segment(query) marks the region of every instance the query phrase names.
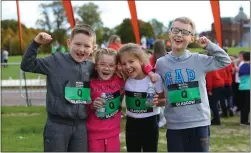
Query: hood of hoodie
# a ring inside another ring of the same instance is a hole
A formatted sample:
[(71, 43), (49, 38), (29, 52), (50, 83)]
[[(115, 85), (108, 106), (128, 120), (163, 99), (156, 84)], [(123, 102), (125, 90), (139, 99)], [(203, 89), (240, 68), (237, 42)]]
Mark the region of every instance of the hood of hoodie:
[(178, 56), (175, 56), (171, 53), (174, 51), (172, 51), (168, 54), (166, 55), (168, 59), (172, 60), (174, 62), (180, 62), (184, 61), (188, 59), (192, 56), (192, 54), (189, 50), (185, 49), (184, 53), (182, 55)]

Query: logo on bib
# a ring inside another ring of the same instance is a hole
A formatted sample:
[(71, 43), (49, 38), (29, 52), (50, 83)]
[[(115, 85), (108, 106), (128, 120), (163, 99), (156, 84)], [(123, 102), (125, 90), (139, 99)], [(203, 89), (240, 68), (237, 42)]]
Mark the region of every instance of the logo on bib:
[(170, 106), (176, 107), (188, 105), (192, 105), (196, 104), (201, 103), (201, 99), (200, 94), (199, 85), (198, 81), (194, 81), (190, 82), (186, 82), (177, 84), (173, 84), (168, 86), (168, 95), (169, 103), (172, 105)]
[(65, 99), (69, 102), (73, 104), (87, 104), (91, 103), (90, 90), (90, 83), (88, 82), (79, 81), (75, 82), (68, 81), (66, 84), (65, 89)]

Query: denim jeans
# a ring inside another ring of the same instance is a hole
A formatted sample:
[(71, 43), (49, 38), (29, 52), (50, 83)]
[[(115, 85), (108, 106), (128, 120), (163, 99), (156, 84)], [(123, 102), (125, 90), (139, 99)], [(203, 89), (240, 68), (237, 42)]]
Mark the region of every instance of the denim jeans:
[(167, 140), (167, 148), (168, 152), (207, 152), (209, 151), (210, 137), (210, 130), (209, 126), (203, 126), (201, 127), (197, 127), (193, 128), (176, 130), (168, 129), (167, 130), (166, 136)]

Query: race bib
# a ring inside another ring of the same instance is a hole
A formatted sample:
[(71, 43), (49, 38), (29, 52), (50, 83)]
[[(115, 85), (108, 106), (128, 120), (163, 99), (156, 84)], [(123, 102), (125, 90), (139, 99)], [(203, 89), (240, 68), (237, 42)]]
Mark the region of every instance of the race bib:
[(108, 119), (115, 116), (117, 113), (121, 111), (121, 102), (120, 91), (117, 91), (117, 92), (109, 94), (110, 93), (106, 93), (106, 98), (107, 96), (106, 100), (105, 109), (105, 117), (100, 119)]
[(198, 81), (194, 81), (192, 82), (186, 82), (179, 84), (173, 84), (168, 86), (168, 95), (169, 103), (172, 105), (170, 106), (176, 107), (188, 105), (192, 105), (196, 104), (201, 103), (201, 99), (200, 94)]
[(87, 104), (91, 103), (90, 90), (90, 83), (88, 82), (78, 81), (80, 82), (72, 82), (68, 81), (65, 87), (65, 99), (69, 102), (73, 104)]
[(127, 110), (133, 113), (146, 113), (153, 112), (153, 108), (146, 105), (146, 94), (147, 96), (146, 92), (135, 92), (125, 91), (126, 99), (126, 104)]

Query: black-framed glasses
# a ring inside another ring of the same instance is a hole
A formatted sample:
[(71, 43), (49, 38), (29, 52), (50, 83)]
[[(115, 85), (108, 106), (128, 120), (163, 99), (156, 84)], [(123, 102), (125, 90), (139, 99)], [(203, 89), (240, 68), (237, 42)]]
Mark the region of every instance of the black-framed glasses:
[(172, 26), (171, 31), (173, 34), (178, 34), (180, 31), (182, 35), (183, 36), (193, 35), (192, 32), (189, 31), (184, 29), (181, 29), (173, 27)]

